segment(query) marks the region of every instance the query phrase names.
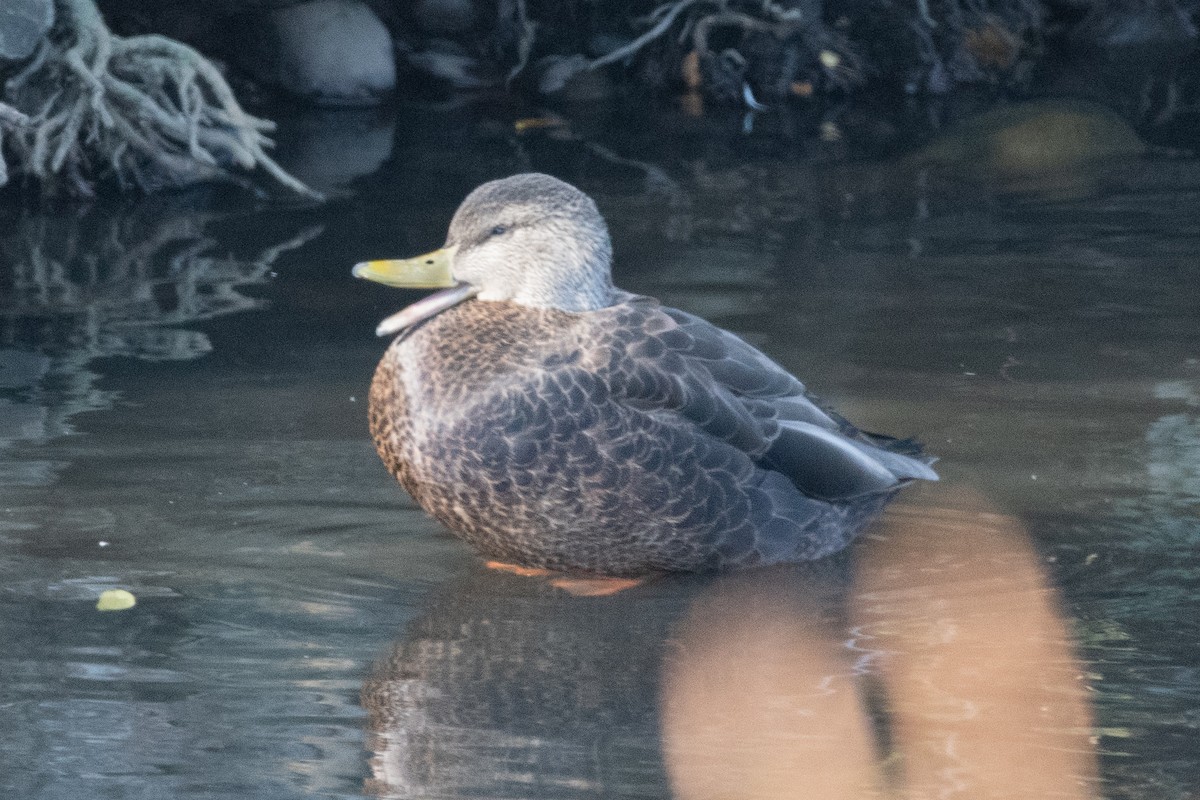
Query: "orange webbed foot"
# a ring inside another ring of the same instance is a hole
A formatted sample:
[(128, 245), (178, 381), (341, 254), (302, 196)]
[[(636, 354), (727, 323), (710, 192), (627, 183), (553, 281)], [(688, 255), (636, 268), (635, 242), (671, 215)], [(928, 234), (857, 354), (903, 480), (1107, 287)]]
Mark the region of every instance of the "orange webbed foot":
[(490, 569), (526, 577), (545, 577), (556, 574), (554, 571), (542, 568), (531, 568), (500, 561), (490, 560), (485, 562), (485, 566)]

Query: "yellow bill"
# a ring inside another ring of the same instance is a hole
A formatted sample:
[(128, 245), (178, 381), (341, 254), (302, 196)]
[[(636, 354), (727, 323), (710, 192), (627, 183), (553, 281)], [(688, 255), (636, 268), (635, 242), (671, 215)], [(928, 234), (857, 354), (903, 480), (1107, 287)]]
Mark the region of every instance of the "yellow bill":
[(439, 249), (423, 255), (407, 259), (384, 259), (361, 262), (355, 265), (352, 270), (352, 276), (399, 288), (418, 289), (452, 288), (456, 283), (452, 275), (453, 258), (456, 247)]
[(384, 319), (376, 329), (378, 336), (391, 335), (424, 321), (474, 296), (479, 289), (467, 283), (455, 281), (452, 272), (453, 261), (457, 246), (450, 246), (414, 258), (374, 260), (358, 263), (352, 269), (352, 276), (381, 283), (393, 287), (411, 289), (444, 289), (421, 300)]

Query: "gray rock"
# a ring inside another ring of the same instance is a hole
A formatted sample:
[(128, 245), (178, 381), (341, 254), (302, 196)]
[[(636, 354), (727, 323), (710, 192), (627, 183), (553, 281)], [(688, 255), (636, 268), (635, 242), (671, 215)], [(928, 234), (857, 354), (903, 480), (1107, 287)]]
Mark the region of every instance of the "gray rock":
[(47, 34), (54, 20), (54, 9), (52, 0), (5, 0), (0, 7), (0, 59), (21, 60), (31, 55), (42, 38)]
[(374, 105), (395, 88), (396, 74), (392, 40), (383, 24), (370, 8), (355, 0), (315, 0), (303, 4), (272, 10), (270, 15), (277, 51), (273, 60), (273, 79), (287, 91), (323, 105)]

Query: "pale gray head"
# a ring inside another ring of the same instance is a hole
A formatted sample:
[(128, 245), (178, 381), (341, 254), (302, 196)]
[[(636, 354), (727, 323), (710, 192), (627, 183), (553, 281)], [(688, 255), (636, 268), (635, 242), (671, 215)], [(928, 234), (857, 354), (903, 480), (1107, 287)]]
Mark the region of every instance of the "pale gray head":
[(506, 300), (526, 305), (581, 312), (611, 305), (614, 291), (611, 279), (611, 241), (604, 221), (591, 198), (569, 184), (545, 174), (527, 173), (485, 183), (470, 193), (457, 210), (449, 226), (445, 249), (453, 249), (452, 271), (454, 279), (474, 286), (479, 300)]

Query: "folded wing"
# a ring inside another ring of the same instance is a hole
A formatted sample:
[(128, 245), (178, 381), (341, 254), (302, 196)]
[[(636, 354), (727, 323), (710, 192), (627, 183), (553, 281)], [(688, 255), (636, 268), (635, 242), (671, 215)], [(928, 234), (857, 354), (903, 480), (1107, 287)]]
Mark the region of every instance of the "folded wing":
[(847, 421), (813, 401), (800, 381), (745, 341), (691, 314), (664, 307), (649, 298), (630, 296), (608, 312), (617, 318), (606, 321), (607, 382), (614, 399), (649, 413), (675, 415), (706, 434), (738, 447), (762, 467), (784, 474), (802, 492), (816, 498), (837, 501), (891, 491), (905, 481), (916, 479), (938, 480), (926, 457), (908, 443), (861, 432)]

